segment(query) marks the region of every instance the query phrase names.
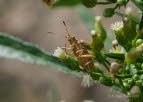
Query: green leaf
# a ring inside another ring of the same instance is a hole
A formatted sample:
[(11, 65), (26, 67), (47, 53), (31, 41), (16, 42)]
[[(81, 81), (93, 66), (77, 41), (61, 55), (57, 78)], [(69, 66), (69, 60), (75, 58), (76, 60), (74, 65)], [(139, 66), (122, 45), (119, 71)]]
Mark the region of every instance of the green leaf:
[[(121, 60), (124, 60), (125, 58), (125, 54), (121, 53), (105, 53), (104, 55), (110, 58)], [(140, 62), (142, 63), (143, 61), (143, 57), (140, 57), (135, 61)]]
[(73, 6), (77, 5), (81, 3), (81, 0), (58, 0), (53, 6), (53, 7), (66, 6)]
[(72, 70), (81, 71), (80, 65), (79, 65), (78, 61), (76, 61), (74, 57), (68, 56), (68, 57), (64, 62), (67, 67)]
[(29, 43), (25, 42), (22, 41), (10, 35), (5, 35), (7, 34), (0, 33), (0, 57), (5, 58), (13, 59), (17, 59), (22, 61), (34, 64), (47, 65), (55, 68), (61, 71), (72, 74), (77, 76), (81, 76), (83, 74), (75, 71), (73, 71), (71, 70), (65, 66), (66, 65), (62, 63), (58, 58), (53, 56), (53, 55), (48, 54), (41, 50), (37, 47)]
[(110, 58), (112, 58), (120, 60), (124, 60), (125, 58), (124, 54), (120, 53), (105, 53), (104, 55)]
[(81, 19), (86, 26), (90, 31), (94, 29), (95, 19), (94, 20), (95, 16), (91, 10), (90, 8), (87, 8), (82, 5), (79, 5), (77, 8), (77, 10)]

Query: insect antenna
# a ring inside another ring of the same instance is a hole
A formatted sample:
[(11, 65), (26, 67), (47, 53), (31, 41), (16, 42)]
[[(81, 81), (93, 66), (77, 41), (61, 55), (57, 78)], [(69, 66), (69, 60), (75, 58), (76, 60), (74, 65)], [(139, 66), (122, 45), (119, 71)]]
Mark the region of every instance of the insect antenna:
[(70, 33), (69, 32), (66, 24), (64, 20), (63, 22), (67, 35), (68, 34), (69, 37), (70, 35)]
[[(64, 20), (63, 22), (64, 26), (67, 34), (68, 34), (68, 37), (70, 37), (70, 35), (66, 24)], [(67, 48), (66, 50), (67, 46), (66, 48), (67, 42), (67, 41), (66, 39), (65, 47), (65, 51), (67, 54)], [(65, 37), (67, 38), (67, 36)]]

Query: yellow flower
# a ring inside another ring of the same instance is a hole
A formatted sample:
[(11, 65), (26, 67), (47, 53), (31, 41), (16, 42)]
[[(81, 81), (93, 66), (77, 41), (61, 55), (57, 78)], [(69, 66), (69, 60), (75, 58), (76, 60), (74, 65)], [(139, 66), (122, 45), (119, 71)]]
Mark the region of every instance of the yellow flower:
[(113, 51), (113, 53), (122, 53), (122, 51), (120, 50), (117, 50)]

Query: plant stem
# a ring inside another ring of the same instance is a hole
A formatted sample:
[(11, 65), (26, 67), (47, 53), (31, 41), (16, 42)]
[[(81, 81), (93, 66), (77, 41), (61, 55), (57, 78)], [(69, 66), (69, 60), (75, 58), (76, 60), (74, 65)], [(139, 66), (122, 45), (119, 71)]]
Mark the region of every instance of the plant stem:
[(118, 4), (112, 9), (116, 10), (119, 6)]
[[(109, 70), (109, 67), (107, 66), (110, 65), (110, 62), (107, 61), (104, 56), (100, 53), (100, 55), (102, 60), (101, 61), (102, 61), (102, 64), (105, 66), (106, 69), (107, 69), (108, 73), (110, 70)], [(108, 63), (106, 64), (106, 63)], [(106, 63), (105, 62), (106, 62)], [(108, 64), (108, 65), (107, 64)]]
[(104, 61), (103, 64), (108, 71), (109, 73), (109, 68)]
[(113, 4), (113, 2), (97, 2), (98, 5), (104, 5), (109, 4)]
[(109, 61), (105, 59), (105, 61), (110, 67), (110, 62)]

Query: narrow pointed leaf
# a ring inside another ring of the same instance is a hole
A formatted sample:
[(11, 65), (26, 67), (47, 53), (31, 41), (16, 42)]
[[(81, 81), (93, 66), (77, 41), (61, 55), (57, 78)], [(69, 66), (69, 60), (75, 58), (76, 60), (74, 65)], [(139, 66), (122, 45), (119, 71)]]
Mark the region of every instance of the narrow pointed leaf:
[(122, 60), (124, 60), (125, 57), (124, 54), (114, 53), (105, 53), (104, 55), (110, 58)]
[[(104, 55), (107, 57), (120, 60), (124, 60), (125, 58), (125, 54), (121, 53), (105, 53)], [(143, 62), (143, 57), (140, 57), (135, 61), (139, 62)]]
[(34, 64), (45, 65), (47, 65), (57, 69), (64, 72), (72, 74), (77, 76), (81, 76), (83, 74), (75, 71), (73, 71), (66, 67), (67, 66), (58, 59), (59, 58), (52, 56), (54, 55), (48, 54), (46, 53), (37, 47), (29, 43), (25, 42), (22, 41), (10, 35), (5, 34), (1, 33), (0, 34), (0, 57), (3, 58), (16, 59), (26, 62)]

